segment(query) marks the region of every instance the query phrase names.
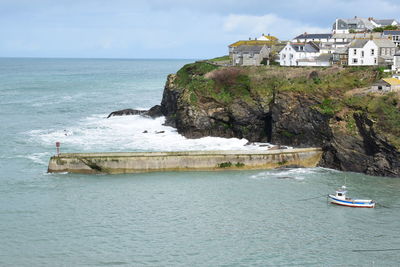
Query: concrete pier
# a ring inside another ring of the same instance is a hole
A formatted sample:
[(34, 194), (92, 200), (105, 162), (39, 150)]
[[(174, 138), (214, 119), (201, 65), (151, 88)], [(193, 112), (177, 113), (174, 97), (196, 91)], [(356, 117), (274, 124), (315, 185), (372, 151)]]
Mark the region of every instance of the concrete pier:
[(166, 152), (128, 152), (106, 153), (64, 153), (51, 157), (48, 168), (49, 173), (65, 172), (74, 173), (84, 173), (88, 174), (105, 173), (111, 174), (165, 171), (191, 171), (214, 170), (235, 170), (258, 169), (271, 169), (284, 166), (295, 165), (305, 167), (315, 167), (321, 159), (322, 151), (320, 148), (306, 148), (302, 149), (294, 149), (255, 151), (200, 151)]

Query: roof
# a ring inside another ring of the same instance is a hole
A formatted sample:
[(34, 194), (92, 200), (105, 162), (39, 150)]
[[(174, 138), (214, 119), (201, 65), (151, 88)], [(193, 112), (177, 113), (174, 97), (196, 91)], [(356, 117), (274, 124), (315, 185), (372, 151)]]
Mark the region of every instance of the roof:
[(310, 52), (308, 53), (315, 52), (319, 52), (319, 48), (316, 44), (312, 42), (307, 42), (309, 43), (290, 43), (291, 46), (295, 51), (300, 52)]
[(347, 54), (348, 52), (348, 48), (346, 47), (339, 47), (341, 48), (336, 48), (333, 53), (340, 54)]
[(275, 41), (271, 41), (253, 40), (240, 40), (242, 41), (238, 41), (228, 46), (231, 47), (237, 47), (243, 45), (251, 45), (255, 46), (262, 45), (272, 45), (276, 43)]
[(302, 34), (294, 38), (295, 39), (327, 39), (331, 38), (332, 34), (331, 33), (321, 34), (309, 34), (306, 33)]
[(350, 43), (349, 48), (363, 48), (365, 45), (369, 40), (370, 39), (356, 39), (354, 40)]
[(263, 40), (264, 38), (269, 40), (272, 41), (277, 41), (278, 39), (278, 38), (274, 36), (267, 34), (269, 35), (262, 34), (262, 36), (256, 39), (259, 40)]
[(366, 38), (370, 38), (371, 36), (374, 38), (380, 38), (382, 37), (382, 33), (380, 32), (374, 32), (370, 33), (339, 33), (333, 34), (332, 38), (339, 39), (351, 39)]
[(383, 33), (385, 35), (400, 35), (400, 30), (384, 30)]
[[(371, 21), (369, 19), (365, 18), (361, 18), (355, 17), (356, 18), (346, 19), (339, 19), (337, 20), (338, 24), (338, 29), (347, 29), (351, 28), (347, 25), (351, 24), (355, 24), (357, 25), (356, 29), (359, 30), (363, 29), (367, 29), (371, 30), (375, 28)], [(336, 27), (336, 20), (332, 28), (335, 29)]]
[(394, 24), (392, 23), (394, 22), (398, 22), (394, 19), (383, 19), (379, 20), (375, 19), (373, 21), (378, 24), (382, 26), (386, 26)]
[(391, 85), (400, 85), (400, 80), (395, 78), (386, 78), (382, 79), (382, 80)]
[(247, 53), (260, 53), (260, 52), (265, 45), (241, 45), (237, 47), (234, 52)]
[(397, 47), (391, 40), (387, 39), (373, 39), (373, 41), (378, 47), (393, 48)]

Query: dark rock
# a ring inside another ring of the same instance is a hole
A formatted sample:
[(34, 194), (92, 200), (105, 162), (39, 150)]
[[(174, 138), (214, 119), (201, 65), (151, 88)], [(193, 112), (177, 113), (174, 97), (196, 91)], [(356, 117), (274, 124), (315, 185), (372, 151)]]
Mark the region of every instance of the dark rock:
[(146, 110), (142, 110), (126, 109), (122, 109), (124, 110), (115, 111), (110, 113), (107, 117), (108, 118), (110, 118), (112, 116), (116, 116), (133, 115), (142, 115), (146, 114), (147, 111)]
[(160, 105), (156, 105), (154, 106), (148, 110), (146, 114), (144, 115), (151, 117), (151, 118), (155, 118), (163, 116), (162, 110)]
[(153, 106), (151, 109), (147, 110), (143, 110), (127, 109), (112, 112), (106, 117), (109, 118), (112, 116), (116, 116), (133, 115), (139, 115), (154, 118), (156, 118), (164, 115), (162, 114), (161, 110), (161, 106), (159, 105), (155, 105), (157, 106)]

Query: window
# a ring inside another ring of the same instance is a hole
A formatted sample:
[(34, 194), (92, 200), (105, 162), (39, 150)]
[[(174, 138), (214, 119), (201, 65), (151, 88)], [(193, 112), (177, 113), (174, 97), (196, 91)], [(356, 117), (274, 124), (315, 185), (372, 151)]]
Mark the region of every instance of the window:
[(378, 86), (378, 90), (382, 90), (382, 86)]
[(375, 53), (375, 50), (373, 49), (371, 49), (371, 55), (372, 57)]
[(364, 57), (364, 51), (361, 51), (361, 57)]
[(377, 58), (374, 58), (374, 64), (377, 64)]
[(354, 49), (353, 54), (356, 55), (357, 55), (357, 49)]
[(342, 196), (342, 193), (338, 193), (338, 196)]
[(358, 63), (358, 59), (357, 58), (353, 58), (353, 62), (354, 64)]

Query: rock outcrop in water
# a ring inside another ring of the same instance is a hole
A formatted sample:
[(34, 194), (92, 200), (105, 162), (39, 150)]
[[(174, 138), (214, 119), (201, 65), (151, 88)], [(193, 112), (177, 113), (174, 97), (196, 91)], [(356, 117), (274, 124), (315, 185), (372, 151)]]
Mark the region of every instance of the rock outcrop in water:
[(157, 105), (148, 110), (141, 110), (129, 109), (125, 109), (117, 111), (112, 112), (106, 117), (109, 118), (113, 116), (117, 116), (134, 115), (138, 115), (147, 116), (152, 118), (156, 118), (162, 116), (163, 116), (163, 114), (161, 110), (161, 106), (159, 105)]
[(399, 135), (400, 131), (400, 100), (398, 94), (378, 95), (365, 94), (357, 88), (367, 87), (382, 76), (382, 72), (374, 68), (341, 68), (337, 67), (313, 69), (307, 68), (251, 67), (241, 68), (235, 67), (221, 68), (205, 63), (195, 63), (184, 66), (177, 74), (169, 75), (164, 91), (161, 106), (161, 113), (166, 116), (166, 124), (176, 127), (179, 133), (189, 138), (196, 138), (207, 136), (246, 138), (250, 141), (263, 142), (300, 147), (322, 147), (325, 152), (319, 165), (340, 170), (360, 172), (373, 175), (399, 177), (400, 171)]

